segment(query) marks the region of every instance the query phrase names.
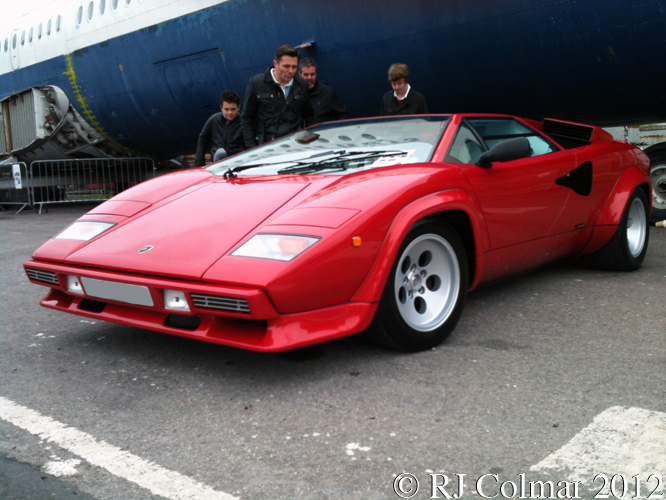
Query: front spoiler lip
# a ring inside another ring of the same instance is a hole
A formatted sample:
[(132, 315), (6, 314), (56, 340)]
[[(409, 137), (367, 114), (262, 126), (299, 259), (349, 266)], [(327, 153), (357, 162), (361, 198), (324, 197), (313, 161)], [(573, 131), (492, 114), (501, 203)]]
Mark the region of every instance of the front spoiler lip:
[[(50, 291), (40, 303), (44, 307), (96, 319), (229, 346), (262, 352), (278, 352), (306, 346), (354, 334), (365, 330), (370, 324), (377, 308), (378, 303), (350, 302), (315, 310), (289, 314), (278, 314), (263, 291), (257, 289), (211, 285), (93, 270), (42, 262), (31, 261), (25, 263), (23, 267), (56, 272), (60, 284), (56, 285), (30, 279), (32, 283), (50, 287)], [(121, 302), (92, 299), (106, 304), (101, 313), (79, 308), (80, 303), (87, 296), (70, 293), (66, 288), (66, 273), (147, 286), (155, 299), (155, 307), (134, 305)], [(155, 291), (166, 288), (189, 292), (206, 293), (246, 298), (250, 307), (251, 314), (245, 314), (194, 308), (190, 300), (191, 313), (182, 313), (164, 309), (161, 294)], [(201, 324), (193, 331), (166, 325), (167, 317), (173, 314), (184, 316), (195, 316), (201, 319)]]

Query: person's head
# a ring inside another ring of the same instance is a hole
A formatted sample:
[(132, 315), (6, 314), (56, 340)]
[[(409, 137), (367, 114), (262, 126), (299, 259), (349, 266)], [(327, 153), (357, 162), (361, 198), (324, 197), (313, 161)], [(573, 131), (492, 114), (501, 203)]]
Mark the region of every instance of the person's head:
[(388, 79), (394, 91), (398, 97), (403, 97), (407, 92), (410, 73), (408, 66), (404, 64), (396, 63), (391, 66), (388, 71)]
[(229, 90), (225, 90), (222, 94), (220, 100), (220, 104), (221, 110), (225, 119), (229, 121), (234, 120), (237, 116), (239, 112), (240, 108), (240, 98), (238, 94), (234, 91)]
[(276, 79), (280, 84), (285, 85), (289, 83), (295, 75), (298, 68), (298, 62), (300, 58), (300, 54), (292, 45), (283, 45), (277, 49), (275, 56), (274, 64), (275, 70), (274, 74)]
[(317, 79), (317, 65), (314, 59), (308, 57), (301, 60), (299, 67), (300, 68), (299, 72), (301, 77), (308, 83), (309, 88), (313, 88), (316, 83)]

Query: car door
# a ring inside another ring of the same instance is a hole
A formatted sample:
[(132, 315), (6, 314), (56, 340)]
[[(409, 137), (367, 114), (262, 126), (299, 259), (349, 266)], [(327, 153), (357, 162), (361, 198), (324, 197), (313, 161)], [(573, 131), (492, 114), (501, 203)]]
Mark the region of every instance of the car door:
[[(483, 212), (488, 231), (491, 250), (507, 247), (546, 237), (555, 223), (568, 197), (569, 190), (557, 185), (557, 179), (574, 169), (576, 159), (574, 154), (566, 150), (562, 150), (526, 125), (512, 118), (474, 117), (462, 123), (448, 155), (449, 162), (456, 160), (471, 164), (462, 170), (471, 184)], [(489, 168), (481, 168), (473, 164), (481, 154), (499, 142), (514, 137), (527, 137), (533, 149), (531, 157), (505, 162), (496, 162)], [(462, 156), (465, 149), (469, 154), (465, 159), (454, 156)]]

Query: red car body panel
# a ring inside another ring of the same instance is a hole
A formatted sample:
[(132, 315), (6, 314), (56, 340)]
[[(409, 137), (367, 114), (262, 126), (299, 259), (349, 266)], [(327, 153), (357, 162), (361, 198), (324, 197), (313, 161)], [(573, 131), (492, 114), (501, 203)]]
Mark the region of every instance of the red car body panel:
[[(220, 176), (199, 168), (162, 176), (127, 190), (89, 212), (79, 220), (110, 222), (116, 225), (89, 241), (50, 239), (24, 265), (32, 282), (52, 288), (41, 304), (45, 307), (113, 322), (257, 351), (277, 351), (295, 348), (360, 332), (369, 326), (402, 243), (412, 227), (421, 221), (445, 219), (464, 237), (470, 269), (469, 289), (558, 259), (592, 252), (611, 240), (633, 190), (640, 185), (650, 192), (649, 161), (641, 151), (623, 142), (614, 142), (603, 130), (591, 127), (589, 144), (480, 168), (468, 163), (445, 161), (461, 127), (471, 118), (514, 118), (495, 115), (452, 115), (428, 162), (389, 165), (340, 175), (321, 174)], [(290, 262), (232, 254), (257, 234), (303, 235), (319, 239)], [(122, 297), (101, 298), (68, 290), (67, 275), (85, 283), (86, 279), (142, 287), (153, 305), (126, 303)], [(593, 165), (590, 194), (582, 195), (559, 183), (586, 161)], [(190, 311), (166, 309), (164, 302), (164, 290), (182, 291)], [(543, 124), (531, 120), (515, 119), (539, 135)], [(211, 306), (208, 299), (233, 305)], [(137, 252), (144, 246), (155, 247), (144, 253)], [(557, 148), (555, 139), (542, 135)]]
[[(207, 182), (199, 185), (197, 190), (161, 206), (154, 206), (129, 224), (118, 225), (108, 231), (105, 237), (91, 242), (83, 248), (69, 255), (64, 261), (73, 265), (94, 266), (102, 260), (109, 269), (187, 279), (201, 278), (209, 267), (222, 255), (226, 254), (235, 243), (249, 233), (275, 211), (306, 187), (308, 183), (249, 183), (242, 189), (236, 189), (236, 184), (224, 182)], [(138, 255), (138, 250), (146, 245), (154, 245), (154, 250)], [(249, 197), (262, 201), (257, 203), (249, 204), (242, 202)], [(225, 200), (225, 210), (215, 209), (220, 200)], [(179, 228), (178, 238), (174, 238), (172, 231), (174, 227)], [(217, 236), (218, 231), (224, 238)]]

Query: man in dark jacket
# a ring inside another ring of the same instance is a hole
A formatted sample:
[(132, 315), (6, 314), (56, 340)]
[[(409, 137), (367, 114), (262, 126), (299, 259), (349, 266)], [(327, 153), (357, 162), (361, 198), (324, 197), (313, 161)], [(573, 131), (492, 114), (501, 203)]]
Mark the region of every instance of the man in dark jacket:
[(243, 138), (239, 113), (240, 107), (240, 97), (235, 91), (226, 90), (222, 94), (220, 101), (221, 112), (213, 115), (207, 120), (199, 136), (195, 160), (195, 167), (206, 165), (205, 155), (209, 153), (214, 160), (217, 150), (222, 149), (227, 153), (223, 156), (229, 156), (245, 150), (245, 144)]
[(380, 111), (380, 116), (387, 115), (395, 115), (428, 114), (427, 107), (424, 96), (418, 92), (412, 90), (408, 82), (410, 73), (407, 65), (403, 64), (394, 64), (389, 68), (388, 75), (388, 79), (392, 86), (393, 91), (388, 92), (383, 96)]
[(309, 98), (314, 114), (307, 121), (307, 126), (324, 122), (348, 118), (349, 114), (345, 106), (339, 98), (335, 90), (326, 83), (318, 81), (317, 76), (317, 65), (314, 59), (310, 58), (305, 58), (300, 62), (299, 69), (299, 75), (308, 83), (309, 89)]
[(283, 45), (277, 49), (273, 68), (252, 77), (248, 84), (244, 101), (244, 112), (241, 119), (244, 138), (248, 148), (264, 143), (302, 128), (305, 124), (305, 120), (312, 114), (312, 108), (308, 99), (308, 84), (296, 74), (300, 53), (293, 47), (289, 45)]

